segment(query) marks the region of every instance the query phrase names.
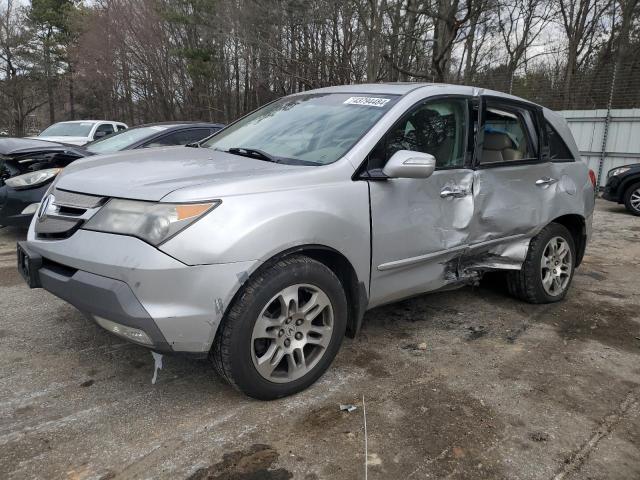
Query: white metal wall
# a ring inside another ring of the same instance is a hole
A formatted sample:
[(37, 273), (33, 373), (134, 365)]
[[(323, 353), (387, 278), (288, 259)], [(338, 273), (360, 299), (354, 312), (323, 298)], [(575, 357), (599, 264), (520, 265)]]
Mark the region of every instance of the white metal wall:
[[(633, 163), (640, 163), (640, 108), (634, 109), (617, 109), (611, 110), (611, 116), (605, 151), (605, 158), (600, 183), (602, 187), (606, 182), (606, 174), (610, 169), (620, 166)], [(603, 136), (607, 111), (603, 110), (576, 110), (559, 112), (567, 121), (580, 151), (582, 158), (597, 175), (601, 153)]]

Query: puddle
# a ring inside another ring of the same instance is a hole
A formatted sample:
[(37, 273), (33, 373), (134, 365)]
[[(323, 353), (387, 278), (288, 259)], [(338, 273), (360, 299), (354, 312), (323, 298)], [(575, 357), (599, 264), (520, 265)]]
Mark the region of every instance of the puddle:
[(256, 444), (245, 450), (223, 454), (223, 460), (209, 467), (198, 470), (187, 479), (190, 480), (287, 480), (293, 478), (293, 475), (288, 471), (282, 468), (273, 468), (273, 465), (278, 461), (279, 455), (270, 445)]

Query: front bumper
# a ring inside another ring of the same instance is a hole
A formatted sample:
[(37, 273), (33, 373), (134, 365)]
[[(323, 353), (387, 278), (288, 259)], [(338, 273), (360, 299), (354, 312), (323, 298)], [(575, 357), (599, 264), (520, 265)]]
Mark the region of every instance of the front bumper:
[(138, 239), (126, 236), (80, 230), (66, 240), (37, 240), (31, 228), (24, 246), (31, 252), (42, 257), (42, 263), (37, 272), (42, 287), (71, 304), (104, 327), (104, 320), (142, 331), (151, 340), (151, 344), (142, 344), (157, 351), (203, 353), (210, 349), (218, 326), (229, 303), (248, 274), (259, 262), (253, 261), (222, 264), (188, 266)]
[(602, 197), (603, 199), (619, 203), (623, 202), (621, 192), (619, 192), (620, 180), (617, 176), (613, 176), (608, 179), (603, 192)]
[(20, 213), (30, 204), (40, 202), (51, 183), (49, 182), (39, 187), (19, 190), (4, 185), (0, 187), (0, 225), (22, 227), (27, 228), (34, 214), (24, 214)]

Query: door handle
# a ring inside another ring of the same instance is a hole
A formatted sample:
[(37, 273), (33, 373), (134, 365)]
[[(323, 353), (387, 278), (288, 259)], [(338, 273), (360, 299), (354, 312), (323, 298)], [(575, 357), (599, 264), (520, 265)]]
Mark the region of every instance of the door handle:
[(541, 187), (548, 186), (557, 182), (557, 179), (556, 179), (549, 177), (542, 177), (535, 182), (536, 185)]
[(450, 187), (444, 187), (440, 193), (440, 198), (461, 198), (467, 195), (469, 192), (465, 189)]

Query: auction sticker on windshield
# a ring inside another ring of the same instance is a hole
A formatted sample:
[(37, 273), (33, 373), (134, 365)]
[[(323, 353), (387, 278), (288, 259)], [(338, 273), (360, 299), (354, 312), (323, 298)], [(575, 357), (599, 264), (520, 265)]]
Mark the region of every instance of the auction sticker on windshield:
[(371, 97), (350, 97), (343, 103), (345, 104), (362, 105), (367, 106), (382, 107), (391, 100), (387, 98)]

